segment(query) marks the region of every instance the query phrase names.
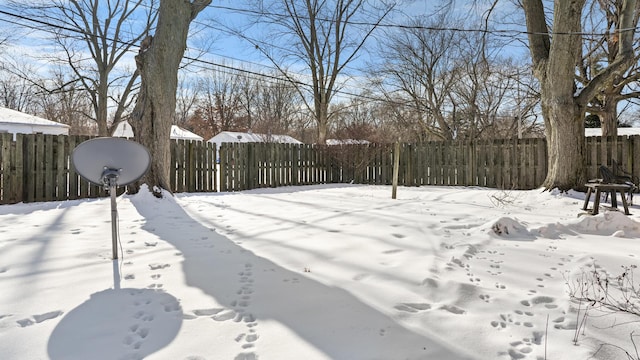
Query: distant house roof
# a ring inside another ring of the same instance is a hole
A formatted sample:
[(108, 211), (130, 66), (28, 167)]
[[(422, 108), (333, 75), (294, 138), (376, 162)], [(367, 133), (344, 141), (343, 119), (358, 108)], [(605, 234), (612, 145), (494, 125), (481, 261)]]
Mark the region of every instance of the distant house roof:
[[(194, 133), (180, 127), (176, 125), (172, 125), (170, 135), (170, 139), (174, 139), (193, 140), (201, 141), (204, 139), (202, 137)], [(112, 136), (117, 137), (133, 138), (134, 134), (131, 125), (126, 121), (122, 121), (117, 125), (112, 134)]]
[(226, 142), (228, 143), (233, 142), (238, 143), (261, 142), (288, 143), (297, 144), (303, 144), (300, 141), (290, 136), (286, 135), (259, 134), (247, 132), (239, 132), (223, 131), (208, 140), (208, 142), (215, 143), (219, 146), (222, 143)]
[(370, 144), (370, 142), (366, 140), (348, 139), (327, 139), (325, 143), (327, 144), (325, 145), (353, 145)]
[(172, 125), (171, 129), (170, 138), (172, 139), (176, 139), (193, 140), (202, 141), (203, 139), (204, 138), (192, 132), (182, 128), (176, 125)]
[[(640, 135), (640, 128), (634, 128), (618, 127), (618, 134), (619, 136), (623, 136)], [(585, 128), (585, 136), (589, 137), (602, 136), (602, 132), (601, 128)]]
[(0, 132), (19, 133), (28, 134), (37, 133), (41, 133), (57, 135), (68, 135), (70, 126), (65, 124), (60, 123), (18, 111), (2, 107), (0, 107)]

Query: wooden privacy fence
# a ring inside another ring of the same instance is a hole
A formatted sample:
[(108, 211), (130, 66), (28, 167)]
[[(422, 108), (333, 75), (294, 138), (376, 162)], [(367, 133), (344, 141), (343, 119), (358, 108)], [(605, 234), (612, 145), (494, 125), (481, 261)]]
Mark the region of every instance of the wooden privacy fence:
[[(388, 185), (392, 184), (393, 160), (393, 145), (387, 144), (324, 146), (313, 145), (225, 143), (220, 148), (220, 191), (234, 191), (277, 186), (332, 183), (383, 184)], [(406, 143), (400, 145), (399, 185), (408, 186), (437, 185), (460, 186), (478, 186), (503, 189), (531, 189), (539, 187), (547, 175), (547, 151), (545, 139), (497, 139), (482, 141), (456, 141), (446, 142)], [(598, 167), (603, 164), (610, 164), (613, 158), (634, 174), (640, 174), (640, 136), (621, 136), (617, 138), (590, 137), (586, 139), (586, 162), (587, 178), (598, 178)]]
[[(388, 144), (347, 145), (329, 146), (278, 144), (223, 143), (220, 152), (220, 191), (234, 191), (276, 186), (330, 183), (350, 183), (388, 185), (392, 184), (393, 158), (393, 146)], [(546, 176), (546, 145), (543, 139), (526, 139), (522, 140), (498, 140), (479, 142), (431, 142), (415, 144), (400, 144), (399, 185), (408, 186), (435, 185), (457, 185), (515, 189), (530, 189), (539, 186)]]
[(636, 176), (640, 176), (640, 135), (632, 136), (619, 136), (617, 139), (612, 137), (586, 137), (586, 167), (588, 179), (599, 178), (602, 176), (597, 172), (600, 165), (606, 165), (610, 166), (612, 159), (616, 160), (622, 167)]
[[(93, 185), (83, 179), (76, 173), (71, 161), (71, 154), (76, 146), (91, 138), (86, 136), (47, 135), (42, 134), (26, 135), (18, 134), (14, 141), (12, 134), (0, 134), (0, 204), (8, 204), (22, 202), (46, 201), (101, 197), (108, 195), (101, 186)], [(204, 192), (216, 191), (217, 181), (215, 162), (215, 145), (196, 141), (171, 140), (171, 186), (173, 191)]]
[[(171, 140), (171, 187), (174, 192), (197, 192), (234, 191), (268, 187), (333, 183), (348, 183), (388, 185), (392, 183), (394, 148), (392, 144), (326, 146), (267, 143), (223, 143), (220, 148), (218, 173), (215, 145), (207, 142)], [(540, 186), (546, 177), (547, 169), (546, 143), (544, 139), (502, 139), (504, 140), (407, 143), (400, 145), (399, 184), (406, 186), (437, 185), (460, 186), (477, 186), (505, 189), (532, 189)], [(0, 204), (99, 197), (107, 195), (101, 187), (90, 184), (79, 177), (71, 164), (70, 155), (75, 147), (90, 137), (54, 135), (18, 135), (14, 141), (11, 134), (0, 134)], [(621, 136), (617, 138), (590, 137), (586, 139), (586, 164), (587, 178), (598, 178), (598, 167), (614, 159), (633, 174), (640, 175), (640, 136)]]
[(217, 183), (216, 148), (215, 144), (206, 142), (189, 140), (171, 140), (171, 156), (170, 179), (171, 187), (174, 192), (213, 192), (217, 191)]

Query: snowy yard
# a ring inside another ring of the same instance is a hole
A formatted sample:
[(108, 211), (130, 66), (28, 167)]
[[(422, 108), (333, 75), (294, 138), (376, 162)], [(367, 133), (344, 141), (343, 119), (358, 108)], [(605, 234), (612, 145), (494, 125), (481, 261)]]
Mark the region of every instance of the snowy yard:
[(462, 359), (626, 359), (624, 351), (635, 352), (629, 333), (640, 335), (638, 317), (589, 308), (585, 324), (581, 324), (587, 304), (570, 301), (569, 292), (575, 280), (595, 270), (617, 276), (627, 267), (640, 265), (640, 208), (633, 205), (630, 216), (603, 210), (598, 216), (578, 216), (585, 194), (450, 187), (399, 188), (397, 200), (391, 200), (391, 186), (328, 185), (257, 190), (236, 193), (182, 194), (160, 200), (145, 192), (118, 197), (121, 261), (111, 261), (111, 228), (109, 199), (6, 205), (0, 207), (0, 359), (135, 359), (234, 360), (341, 359), (345, 360)]

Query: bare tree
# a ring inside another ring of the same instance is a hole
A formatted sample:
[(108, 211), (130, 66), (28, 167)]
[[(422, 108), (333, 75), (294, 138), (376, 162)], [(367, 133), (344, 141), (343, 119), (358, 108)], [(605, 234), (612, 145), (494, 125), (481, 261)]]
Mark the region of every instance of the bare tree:
[(616, 55), (613, 61), (579, 89), (576, 82), (576, 65), (581, 61), (583, 41), (581, 17), (585, 4), (585, 0), (555, 1), (551, 28), (552, 33), (547, 25), (548, 21), (542, 0), (522, 1), (528, 33), (529, 46), (534, 74), (541, 84), (541, 106), (545, 124), (548, 152), (548, 173), (543, 185), (547, 189), (557, 188), (563, 190), (582, 187), (585, 181), (585, 157), (584, 118), (589, 102), (610, 83), (620, 76), (632, 66), (635, 60), (633, 45), (634, 36), (636, 31), (634, 25), (637, 12), (637, 0), (623, 0), (620, 13), (620, 20), (615, 34), (619, 37)]
[(146, 183), (153, 194), (158, 197), (162, 197), (162, 189), (170, 191), (170, 129), (175, 116), (176, 102), (176, 94), (178, 83), (178, 72), (187, 44), (187, 40), (190, 24), (203, 9), (210, 4), (212, 0), (161, 0), (158, 12), (158, 20), (155, 33), (148, 41), (148, 46), (142, 46), (140, 52), (136, 57), (136, 65), (141, 77), (140, 90), (132, 116), (132, 125), (135, 129), (136, 138), (153, 154), (152, 162), (149, 171), (144, 177), (142, 181)]
[(80, 88), (76, 86), (74, 82), (70, 80), (71, 74), (60, 68), (54, 68), (52, 71), (52, 78), (47, 80), (48, 86), (52, 86), (59, 90), (52, 93), (46, 92), (38, 92), (37, 97), (42, 115), (49, 120), (56, 121), (70, 126), (70, 135), (96, 135), (96, 123), (91, 121), (92, 105), (91, 101), (87, 93)]
[(36, 72), (32, 65), (26, 62), (15, 59), (6, 58), (0, 69), (0, 105), (4, 107), (24, 112), (31, 113), (35, 112), (37, 108), (36, 104), (37, 92), (41, 89), (33, 82), (37, 79), (27, 80), (25, 77), (17, 74), (33, 74)]
[[(47, 75), (38, 75), (38, 70), (30, 62), (17, 58), (5, 58), (4, 67), (0, 73), (0, 106), (44, 117), (50, 120), (70, 125), (70, 135), (95, 135), (97, 131), (97, 125), (92, 119), (92, 105), (87, 93), (77, 86), (73, 80), (73, 76), (66, 68), (58, 67), (52, 67)], [(53, 88), (57, 90), (52, 92), (47, 90)]]
[(47, 30), (54, 34), (53, 40), (61, 50), (61, 54), (49, 54), (49, 60), (59, 64), (66, 64), (74, 75), (74, 83), (89, 94), (93, 110), (93, 117), (98, 126), (98, 133), (103, 136), (109, 135), (109, 105), (115, 103), (116, 107), (112, 114), (113, 123), (117, 123), (130, 103), (132, 89), (138, 76), (137, 72), (118, 65), (148, 34), (156, 18), (156, 0), (121, 0), (111, 1), (89, 0), (50, 0), (26, 3), (19, 1), (12, 1), (13, 5), (18, 8), (27, 16), (48, 19), (51, 28)]
[[(578, 81), (583, 87), (602, 70), (603, 66), (615, 62), (619, 46), (619, 33), (622, 7), (624, 2), (620, 0), (599, 0), (593, 2), (585, 16), (584, 26), (587, 32), (591, 32), (595, 35), (585, 37), (585, 47), (583, 59), (579, 64)], [(601, 121), (602, 135), (617, 137), (618, 111), (621, 102), (640, 97), (640, 89), (637, 84), (640, 79), (640, 59), (636, 53), (636, 60), (628, 71), (616, 77), (613, 81), (607, 82), (601, 91), (591, 100), (587, 110), (589, 113), (598, 115)], [(631, 26), (636, 28), (638, 21), (638, 9), (636, 9), (634, 18)], [(602, 34), (601, 37), (594, 34)]]
[(195, 81), (191, 81), (187, 78), (180, 75), (176, 97), (176, 108), (175, 125), (184, 126), (188, 123), (189, 119), (197, 107), (198, 98), (200, 95), (200, 91), (198, 85)]
[[(324, 143), (326, 137), (330, 119), (330, 103), (340, 85), (340, 77), (346, 68), (356, 57), (372, 33), (391, 10), (392, 6), (383, 6), (382, 10), (369, 7), (366, 0), (338, 0), (328, 1), (306, 0), (280, 0), (271, 2), (270, 6), (264, 6), (263, 2), (255, 3), (261, 14), (258, 20), (261, 24), (274, 27), (274, 32), (268, 35), (282, 39), (287, 45), (283, 47), (267, 47), (255, 40), (244, 37), (272, 61), (272, 62), (297, 88), (314, 118), (317, 126), (317, 143)], [(287, 72), (281, 65), (290, 61), (296, 64), (303, 64), (309, 72), (308, 79), (299, 79)], [(310, 84), (310, 98), (306, 96), (309, 89), (305, 84)], [(366, 27), (364, 31), (359, 29)]]
[(242, 78), (236, 74), (220, 71), (214, 69), (202, 76), (199, 82), (200, 95), (199, 107), (203, 110), (213, 127), (218, 131), (243, 131), (248, 129), (244, 120), (245, 110), (243, 103), (243, 90)]
[(300, 119), (300, 112), (307, 112), (297, 105), (301, 103), (299, 95), (293, 85), (286, 81), (267, 79), (258, 82), (257, 86), (258, 90), (255, 112), (256, 122), (254, 127), (256, 132), (278, 134), (290, 134), (293, 130)]
[(437, 16), (434, 21), (428, 22), (423, 19), (411, 20), (406, 29), (396, 30), (389, 33), (382, 42), (379, 53), (384, 62), (381, 69), (377, 74), (381, 80), (381, 88), (391, 102), (406, 102), (408, 107), (413, 110), (421, 133), (425, 134), (425, 138), (432, 139), (450, 140), (454, 138), (455, 132), (448, 120), (447, 116), (451, 103), (450, 95), (456, 82), (460, 79), (461, 73), (455, 70), (460, 56), (460, 50), (458, 46), (461, 42), (460, 33), (454, 31), (437, 29), (453, 21), (447, 14)]

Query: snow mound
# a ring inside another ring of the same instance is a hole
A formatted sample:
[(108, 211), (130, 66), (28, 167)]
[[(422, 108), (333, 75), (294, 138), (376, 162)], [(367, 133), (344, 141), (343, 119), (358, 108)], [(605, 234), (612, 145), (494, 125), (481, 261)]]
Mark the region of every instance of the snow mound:
[(599, 235), (622, 237), (640, 237), (640, 223), (634, 220), (628, 216), (620, 212), (614, 211), (608, 211), (597, 215), (582, 217), (579, 221), (571, 226), (578, 232)]
[(535, 236), (529, 231), (525, 225), (518, 220), (508, 217), (502, 217), (497, 220), (490, 222), (483, 226), (483, 230), (491, 235), (506, 239), (515, 240), (525, 240), (529, 241), (535, 239)]
[(560, 239), (564, 235), (576, 235), (576, 231), (571, 229), (568, 225), (560, 223), (555, 223), (551, 224), (548, 224), (531, 231), (536, 234), (540, 237), (551, 239)]

